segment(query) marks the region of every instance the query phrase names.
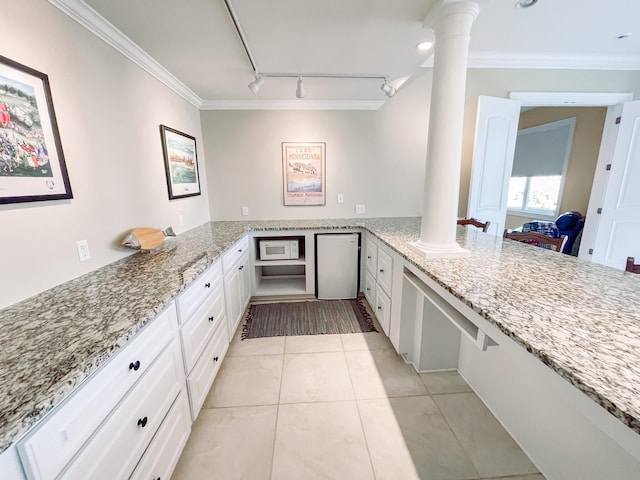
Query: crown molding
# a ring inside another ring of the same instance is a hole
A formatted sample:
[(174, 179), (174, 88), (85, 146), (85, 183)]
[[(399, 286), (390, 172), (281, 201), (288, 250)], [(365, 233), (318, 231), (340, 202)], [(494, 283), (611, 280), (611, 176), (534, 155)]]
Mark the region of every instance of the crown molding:
[[(640, 56), (609, 56), (567, 55), (522, 54), (491, 52), (469, 52), (468, 68), (480, 68), (535, 69), (557, 69), (604, 70), (640, 70)], [(433, 67), (433, 55), (421, 67)]]
[(202, 99), (154, 59), (92, 8), (81, 0), (48, 0), (50, 3), (129, 59), (137, 65), (197, 108), (201, 107)]
[(382, 101), (349, 101), (319, 100), (204, 100), (199, 108), (202, 110), (377, 110), (386, 102)]
[(591, 92), (509, 92), (509, 99), (520, 101), (522, 105), (529, 107), (550, 106), (586, 107), (597, 106), (611, 106), (633, 100), (633, 93)]

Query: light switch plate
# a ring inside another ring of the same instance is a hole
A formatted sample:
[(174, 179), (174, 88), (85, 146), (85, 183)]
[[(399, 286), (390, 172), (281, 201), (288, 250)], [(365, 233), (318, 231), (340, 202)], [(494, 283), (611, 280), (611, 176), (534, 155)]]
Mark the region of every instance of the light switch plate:
[(344, 199), (343, 194), (337, 194), (337, 202), (338, 204), (342, 204), (344, 201)]
[(355, 213), (358, 214), (364, 214), (365, 212), (365, 205), (363, 204), (356, 204), (355, 207)]

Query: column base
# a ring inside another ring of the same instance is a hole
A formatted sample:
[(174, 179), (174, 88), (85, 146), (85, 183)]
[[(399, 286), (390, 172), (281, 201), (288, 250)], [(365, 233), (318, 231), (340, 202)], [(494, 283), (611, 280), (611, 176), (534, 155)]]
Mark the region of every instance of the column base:
[(457, 243), (449, 244), (436, 244), (426, 243), (419, 240), (415, 242), (409, 242), (408, 244), (411, 249), (427, 259), (438, 258), (453, 258), (466, 257), (471, 255), (470, 251), (462, 248)]

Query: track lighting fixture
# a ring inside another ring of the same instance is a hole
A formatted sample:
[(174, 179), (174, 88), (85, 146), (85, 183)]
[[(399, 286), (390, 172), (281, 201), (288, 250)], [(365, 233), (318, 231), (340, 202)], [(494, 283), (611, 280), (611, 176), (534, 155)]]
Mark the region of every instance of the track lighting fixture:
[(396, 88), (395, 88), (387, 83), (387, 79), (385, 78), (383, 83), (380, 88), (386, 95), (386, 96), (390, 98), (394, 96), (396, 92)]
[(264, 81), (264, 78), (260, 75), (256, 75), (255, 80), (251, 82), (248, 84), (248, 88), (252, 91), (253, 94), (257, 94), (260, 88)]
[(304, 89), (303, 81), (301, 76), (299, 76), (297, 81), (296, 96), (297, 98), (301, 99), (305, 97), (306, 93)]

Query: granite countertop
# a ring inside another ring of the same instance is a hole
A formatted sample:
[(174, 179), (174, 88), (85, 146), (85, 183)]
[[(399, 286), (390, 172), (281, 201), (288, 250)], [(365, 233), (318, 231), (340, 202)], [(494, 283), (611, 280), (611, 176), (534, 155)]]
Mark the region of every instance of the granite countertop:
[(348, 219), (235, 222), (211, 222), (166, 240), (162, 246), (150, 253), (140, 252), (4, 309), (0, 310), (0, 453), (6, 449), (155, 317), (206, 268), (247, 231), (364, 228), (429, 276), (630, 427), (640, 434), (640, 275), (629, 274), (567, 256), (490, 236), (470, 227), (458, 227), (458, 243), (472, 253), (464, 258), (426, 260), (408, 248), (407, 242), (419, 239), (421, 218), (396, 218)]

